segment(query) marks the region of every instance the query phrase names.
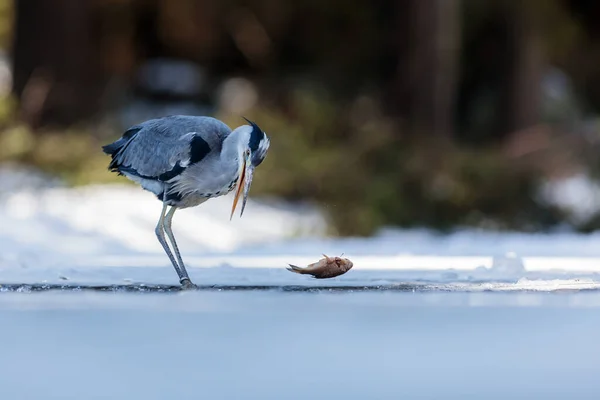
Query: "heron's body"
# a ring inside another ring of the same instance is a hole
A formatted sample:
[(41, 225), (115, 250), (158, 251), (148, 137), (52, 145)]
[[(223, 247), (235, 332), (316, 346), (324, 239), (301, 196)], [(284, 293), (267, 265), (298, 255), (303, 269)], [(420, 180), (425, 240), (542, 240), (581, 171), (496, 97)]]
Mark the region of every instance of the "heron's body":
[[(131, 127), (116, 141), (103, 147), (104, 152), (112, 157), (109, 169), (122, 175), (141, 185), (144, 189), (154, 193), (163, 204), (163, 212), (157, 228), (157, 236), (174, 265), (182, 280), (190, 281), (169, 228), (174, 210), (197, 206), (211, 198), (224, 195), (239, 187), (233, 209), (244, 185), (244, 206), (250, 185), (254, 168), (262, 162), (269, 147), (269, 138), (253, 123), (232, 130), (224, 123), (214, 118), (178, 115), (149, 120)], [(172, 241), (181, 266), (177, 265), (165, 244), (163, 229)], [(166, 206), (172, 206), (171, 211), (165, 215)]]
[(197, 206), (209, 198), (226, 194), (234, 188), (237, 180), (238, 169), (236, 164), (226, 162), (226, 157), (221, 157), (224, 142), (231, 133), (231, 128), (216, 119), (206, 117), (173, 116), (147, 121), (129, 128), (120, 140), (113, 144), (115, 152), (110, 168), (115, 171), (138, 183), (145, 189), (153, 193), (162, 201), (165, 190), (167, 191), (167, 205), (183, 208)]

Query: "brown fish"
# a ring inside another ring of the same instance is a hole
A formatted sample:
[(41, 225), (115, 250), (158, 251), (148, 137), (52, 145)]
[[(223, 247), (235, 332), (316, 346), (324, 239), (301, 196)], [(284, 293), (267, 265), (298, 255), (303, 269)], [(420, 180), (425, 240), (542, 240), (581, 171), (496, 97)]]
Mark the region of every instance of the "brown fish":
[(286, 270), (300, 274), (308, 274), (313, 276), (318, 279), (332, 278), (343, 274), (349, 271), (353, 267), (353, 263), (346, 258), (334, 257), (330, 257), (323, 255), (325, 257), (317, 262), (309, 265), (305, 268), (303, 268), (290, 264), (290, 268)]

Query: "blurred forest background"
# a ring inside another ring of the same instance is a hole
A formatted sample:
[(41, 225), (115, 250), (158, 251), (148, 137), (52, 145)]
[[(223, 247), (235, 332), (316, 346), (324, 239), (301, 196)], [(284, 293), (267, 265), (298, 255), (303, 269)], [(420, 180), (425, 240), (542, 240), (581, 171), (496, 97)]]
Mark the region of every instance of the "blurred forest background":
[(600, 2), (593, 0), (20, 0), (0, 0), (0, 161), (33, 165), (75, 184), (124, 181), (107, 172), (108, 160), (99, 147), (121, 135), (126, 127), (146, 119), (172, 114), (214, 115), (234, 127), (243, 123), (242, 115), (256, 121), (271, 137), (271, 149), (253, 184), (252, 197), (261, 194), (318, 204), (328, 213), (338, 234), (368, 234), (383, 226), (426, 226), (443, 229), (466, 225), (530, 231), (566, 227), (588, 232), (600, 226), (599, 176), (600, 44)]

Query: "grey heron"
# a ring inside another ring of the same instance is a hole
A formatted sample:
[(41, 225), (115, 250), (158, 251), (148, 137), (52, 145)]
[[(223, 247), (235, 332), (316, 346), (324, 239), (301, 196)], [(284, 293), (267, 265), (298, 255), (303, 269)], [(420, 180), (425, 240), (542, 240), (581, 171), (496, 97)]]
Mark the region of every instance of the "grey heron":
[[(255, 123), (244, 118), (249, 123), (232, 130), (223, 122), (212, 117), (175, 115), (152, 119), (128, 128), (118, 140), (103, 147), (103, 151), (112, 157), (108, 169), (137, 183), (144, 189), (153, 193), (162, 203), (162, 210), (155, 231), (157, 238), (173, 265), (183, 287), (194, 287), (186, 270), (171, 228), (173, 216), (176, 210), (197, 206), (209, 199), (227, 194), (236, 188), (230, 218), (232, 218), (240, 198), (243, 198), (239, 217), (243, 215), (255, 168), (264, 160), (270, 145), (269, 137)], [(165, 237), (165, 233), (173, 248), (173, 253), (169, 248)]]

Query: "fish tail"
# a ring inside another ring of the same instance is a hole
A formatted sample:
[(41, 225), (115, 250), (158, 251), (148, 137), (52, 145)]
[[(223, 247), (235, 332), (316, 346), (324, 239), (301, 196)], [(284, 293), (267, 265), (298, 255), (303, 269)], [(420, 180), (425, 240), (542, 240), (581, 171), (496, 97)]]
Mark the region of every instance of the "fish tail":
[(307, 273), (304, 269), (291, 264), (287, 264), (291, 267), (287, 268), (285, 268), (289, 271), (294, 272), (300, 274), (305, 274)]

